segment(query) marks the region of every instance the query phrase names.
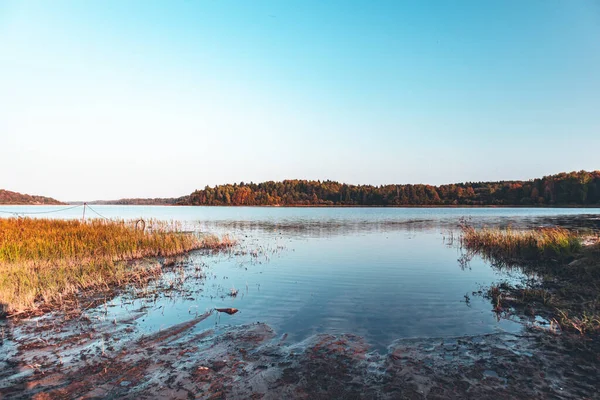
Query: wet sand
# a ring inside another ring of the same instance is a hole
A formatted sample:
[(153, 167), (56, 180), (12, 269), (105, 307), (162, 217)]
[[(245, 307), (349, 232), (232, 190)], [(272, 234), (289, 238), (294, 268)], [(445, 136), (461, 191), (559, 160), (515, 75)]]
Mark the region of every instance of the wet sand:
[(12, 337), (4, 336), (2, 350), (5, 355), (0, 361), (0, 396), (7, 398), (32, 398), (43, 399), (66, 398), (255, 398), (274, 399), (285, 398), (326, 399), (333, 398), (412, 399), (515, 398), (566, 399), (597, 398), (600, 358), (598, 340), (555, 334), (531, 328), (518, 335), (504, 333), (448, 339), (404, 339), (391, 344), (386, 353), (375, 352), (360, 336), (318, 334), (298, 343), (287, 343), (286, 336), (261, 323), (225, 328), (217, 327), (199, 332), (193, 329), (200, 321), (216, 315), (212, 311), (149, 335), (139, 333), (135, 322), (145, 314), (137, 311), (122, 320), (104, 321), (93, 318), (93, 314), (48, 315), (37, 319), (11, 322)]

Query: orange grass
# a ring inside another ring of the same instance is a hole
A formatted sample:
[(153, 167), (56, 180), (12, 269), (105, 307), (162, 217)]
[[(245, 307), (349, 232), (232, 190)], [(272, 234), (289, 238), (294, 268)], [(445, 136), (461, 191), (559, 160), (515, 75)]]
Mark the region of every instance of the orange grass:
[(522, 259), (535, 261), (546, 259), (563, 259), (574, 255), (582, 249), (582, 240), (576, 233), (562, 228), (544, 228), (528, 230), (496, 229), (487, 228), (477, 229), (470, 227), (464, 227), (461, 240), (463, 245), (468, 249), (477, 251), (489, 256), (501, 259)]
[(0, 311), (13, 312), (34, 308), (39, 302), (50, 302), (59, 300), (64, 296), (97, 287), (107, 287), (141, 280), (160, 273), (160, 265), (132, 261), (155, 257), (164, 257), (182, 254), (195, 249), (203, 248), (218, 249), (232, 245), (233, 241), (227, 237), (220, 239), (212, 235), (200, 237), (192, 233), (183, 233), (177, 223), (152, 220), (146, 221), (144, 230), (135, 221), (101, 220), (91, 220), (87, 221), (19, 218), (0, 219)]

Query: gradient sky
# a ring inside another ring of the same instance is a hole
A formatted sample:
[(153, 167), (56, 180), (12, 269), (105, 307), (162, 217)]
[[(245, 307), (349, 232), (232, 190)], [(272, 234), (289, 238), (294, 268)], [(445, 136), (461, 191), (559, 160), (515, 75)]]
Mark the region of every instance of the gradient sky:
[(330, 179), (353, 183), (433, 183), (532, 178), (563, 171), (600, 169), (600, 2), (583, 0), (447, 1), (244, 1), (238, 0), (180, 1), (0, 1), (0, 188), (68, 200), (82, 200), (183, 195), (206, 185), (292, 178)]

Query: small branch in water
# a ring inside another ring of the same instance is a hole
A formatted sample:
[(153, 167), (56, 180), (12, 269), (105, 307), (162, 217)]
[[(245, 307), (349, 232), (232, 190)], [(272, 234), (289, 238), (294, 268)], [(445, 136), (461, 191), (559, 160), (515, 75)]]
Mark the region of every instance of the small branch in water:
[(235, 308), (215, 308), (215, 311), (222, 313), (226, 313), (230, 315), (232, 315), (238, 312), (239, 310)]

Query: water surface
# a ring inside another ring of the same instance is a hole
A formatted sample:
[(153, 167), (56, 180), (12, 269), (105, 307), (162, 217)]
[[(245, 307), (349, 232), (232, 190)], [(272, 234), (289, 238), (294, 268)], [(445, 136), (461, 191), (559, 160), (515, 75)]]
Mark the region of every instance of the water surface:
[[(241, 311), (233, 316), (217, 314), (197, 326), (197, 330), (259, 321), (268, 323), (280, 334), (288, 334), (292, 340), (302, 340), (316, 333), (352, 333), (365, 337), (376, 349), (383, 349), (396, 339), (414, 337), (447, 337), (482, 334), (502, 331), (515, 332), (523, 326), (519, 323), (497, 318), (489, 301), (473, 294), (494, 281), (526, 279), (517, 273), (510, 275), (496, 271), (479, 258), (472, 259), (467, 269), (457, 261), (462, 254), (455, 241), (458, 224), (536, 226), (554, 224), (576, 227), (597, 227), (600, 209), (426, 208), (305, 208), (92, 206), (85, 215), (112, 218), (152, 218), (181, 221), (188, 230), (228, 233), (239, 240), (239, 246), (230, 254), (212, 255), (196, 252), (187, 260), (182, 268), (163, 277), (163, 281), (180, 282), (184, 293), (161, 292), (159, 297), (150, 301), (130, 298), (128, 294), (113, 299), (105, 317), (110, 318), (142, 308), (147, 314), (137, 321), (142, 332), (152, 332), (188, 320), (194, 315), (216, 307), (235, 307)], [(4, 206), (1, 210), (41, 217), (82, 218), (82, 207), (53, 213), (44, 212), (62, 209), (55, 206)], [(232, 289), (239, 290), (237, 297), (228, 296)]]

